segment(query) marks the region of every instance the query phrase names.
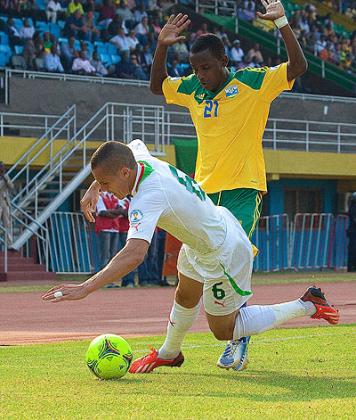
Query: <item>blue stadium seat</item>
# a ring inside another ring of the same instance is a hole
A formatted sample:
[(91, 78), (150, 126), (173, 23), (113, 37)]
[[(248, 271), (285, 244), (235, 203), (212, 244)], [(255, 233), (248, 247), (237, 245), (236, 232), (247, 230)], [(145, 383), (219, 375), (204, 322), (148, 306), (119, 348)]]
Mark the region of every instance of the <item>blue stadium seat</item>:
[(79, 40), (75, 40), (74, 44), (74, 48), (79, 51), (81, 48), (81, 44)]
[(50, 33), (54, 35), (57, 39), (60, 37), (61, 32), (61, 28), (56, 24), (50, 23), (49, 25), (49, 29)]
[(111, 55), (116, 55), (118, 51), (117, 50), (116, 46), (113, 44), (109, 42), (107, 43), (106, 44), (107, 53)]
[(10, 60), (10, 56), (6, 54), (3, 54), (1, 51), (0, 54), (0, 67), (4, 67), (8, 64)]
[(112, 64), (111, 59), (111, 57), (107, 54), (100, 54), (100, 59), (102, 62), (104, 66), (108, 66)]
[(9, 41), (8, 35), (6, 33), (2, 32), (0, 32), (0, 44), (4, 45), (8, 45)]
[(19, 30), (23, 27), (23, 23), (22, 19), (18, 18), (13, 18), (14, 26), (15, 26), (17, 30)]
[(107, 54), (107, 50), (105, 44), (102, 42), (96, 41), (94, 44), (95, 47), (99, 55), (100, 54)]
[(85, 41), (86, 46), (87, 44), (89, 54), (92, 55), (94, 49), (94, 45), (89, 41)]
[(14, 48), (16, 56), (17, 55), (22, 55), (23, 53), (24, 47), (19, 45), (16, 45)]
[(61, 20), (59, 20), (58, 22), (57, 20), (57, 25), (62, 29), (63, 29), (65, 25), (65, 21)]
[(119, 63), (120, 61), (121, 63), (121, 56), (117, 54), (113, 54), (112, 56), (111, 54), (111, 63), (114, 64), (114, 65)]
[(40, 31), (41, 32), (50, 32), (49, 26), (46, 22), (42, 21), (37, 21), (36, 24), (36, 30)]
[(6, 55), (10, 57), (12, 55), (11, 48), (7, 45), (0, 45), (0, 52), (2, 55)]
[(36, 0), (36, 6), (41, 10), (45, 10), (46, 8), (46, 3), (48, 3), (44, 0)]
[(68, 43), (68, 39), (66, 38), (59, 37), (58, 40), (58, 41), (60, 44), (64, 43)]

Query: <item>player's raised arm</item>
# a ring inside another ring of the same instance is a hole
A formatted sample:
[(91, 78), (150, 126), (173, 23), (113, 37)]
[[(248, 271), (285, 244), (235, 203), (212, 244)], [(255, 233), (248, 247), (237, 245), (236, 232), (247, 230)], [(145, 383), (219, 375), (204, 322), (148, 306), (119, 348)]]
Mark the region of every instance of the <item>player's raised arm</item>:
[(185, 39), (185, 37), (180, 35), (188, 26), (191, 23), (187, 16), (180, 13), (177, 16), (171, 15), (159, 34), (157, 47), (155, 52), (151, 70), (150, 81), (150, 88), (152, 92), (157, 95), (163, 95), (162, 86), (163, 81), (166, 79), (168, 75), (166, 66), (167, 50), (170, 45)]
[(288, 22), (283, 5), (279, 0), (261, 0), (261, 1), (267, 12), (263, 14), (257, 11), (257, 15), (262, 19), (267, 20), (272, 20), (280, 31), (286, 47), (288, 56), (287, 73), (287, 77), (288, 81), (294, 80), (296, 77), (300, 76), (306, 72), (308, 64), (299, 43), (296, 38), (294, 33)]

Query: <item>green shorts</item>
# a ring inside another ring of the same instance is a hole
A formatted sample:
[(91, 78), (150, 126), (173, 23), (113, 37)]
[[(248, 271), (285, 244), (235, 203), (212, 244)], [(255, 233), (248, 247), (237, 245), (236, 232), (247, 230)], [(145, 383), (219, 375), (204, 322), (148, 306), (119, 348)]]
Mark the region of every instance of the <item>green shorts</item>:
[(209, 194), (210, 199), (217, 205), (225, 207), (238, 219), (249, 238), (251, 238), (261, 214), (263, 192), (254, 189), (242, 188), (230, 190)]

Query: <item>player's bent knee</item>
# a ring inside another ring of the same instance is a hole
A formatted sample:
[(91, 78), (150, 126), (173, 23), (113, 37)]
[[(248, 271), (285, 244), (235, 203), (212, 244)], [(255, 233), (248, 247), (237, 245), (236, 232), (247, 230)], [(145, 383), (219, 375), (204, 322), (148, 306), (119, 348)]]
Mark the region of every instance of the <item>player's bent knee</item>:
[(199, 304), (200, 297), (192, 296), (189, 293), (181, 291), (177, 288), (175, 295), (175, 301), (180, 305), (186, 308), (192, 308)]
[(228, 331), (223, 331), (219, 330), (213, 331), (212, 329), (212, 332), (215, 338), (220, 341), (227, 341), (232, 339), (232, 333)]

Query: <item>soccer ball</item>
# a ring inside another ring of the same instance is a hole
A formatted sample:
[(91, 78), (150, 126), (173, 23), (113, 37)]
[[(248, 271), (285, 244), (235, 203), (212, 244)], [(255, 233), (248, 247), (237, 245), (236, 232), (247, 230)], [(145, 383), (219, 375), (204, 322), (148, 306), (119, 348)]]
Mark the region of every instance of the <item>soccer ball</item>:
[(90, 344), (85, 357), (87, 365), (94, 375), (101, 379), (114, 379), (123, 377), (127, 372), (131, 364), (133, 356), (131, 348), (127, 341), (118, 335), (110, 334), (104, 334), (95, 338)]

